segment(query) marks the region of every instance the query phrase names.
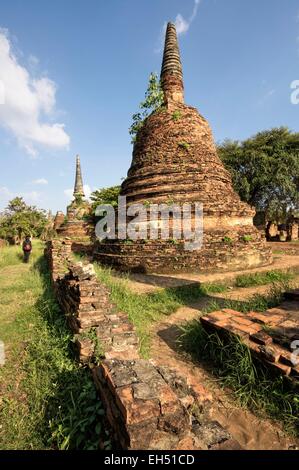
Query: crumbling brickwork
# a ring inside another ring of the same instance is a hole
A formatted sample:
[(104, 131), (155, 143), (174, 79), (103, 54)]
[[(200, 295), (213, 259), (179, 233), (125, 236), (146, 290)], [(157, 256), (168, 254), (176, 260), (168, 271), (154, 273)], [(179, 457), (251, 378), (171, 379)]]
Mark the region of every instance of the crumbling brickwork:
[(54, 221), (54, 223), (53, 227), (55, 231), (60, 228), (60, 226), (64, 223), (65, 217), (64, 213), (60, 211), (59, 210), (56, 214)]
[[(163, 240), (159, 232), (159, 242), (150, 242), (146, 245), (138, 242), (131, 243), (127, 240), (99, 243), (94, 256), (102, 262), (125, 270), (130, 269), (150, 272), (207, 271), (230, 270), (267, 265), (272, 261), (271, 251), (266, 245), (264, 235), (253, 226), (255, 210), (242, 201), (234, 190), (230, 174), (224, 167), (218, 155), (211, 130), (207, 120), (198, 113), (196, 109), (183, 104), (183, 86), (181, 65), (174, 24), (169, 24), (167, 30), (161, 77), (161, 81), (164, 94), (164, 106), (148, 117), (139, 132), (134, 146), (132, 163), (127, 176), (121, 187), (121, 194), (127, 198), (127, 208), (136, 203), (142, 203), (147, 210), (147, 218), (143, 222), (151, 220), (151, 224), (159, 226), (162, 218), (150, 218), (149, 204), (175, 204), (181, 207), (186, 203), (203, 203), (203, 225), (204, 235), (202, 248), (195, 251), (187, 251), (183, 245), (184, 239), (170, 246), (174, 240), (170, 232), (169, 240)], [(194, 212), (190, 217), (190, 225), (194, 228)]]
[(299, 340), (299, 321), (298, 317), (299, 305), (299, 290), (285, 293), (285, 300), (280, 307), (270, 309), (263, 313), (252, 312), (245, 314), (229, 309), (225, 309), (211, 313), (200, 318), (202, 325), (210, 332), (227, 333), (240, 337), (244, 343), (248, 346), (252, 354), (266, 365), (275, 373), (279, 375), (283, 375), (294, 381), (299, 381), (299, 356), (297, 356), (298, 364), (295, 365), (292, 346), (293, 341)]
[(122, 449), (192, 450), (197, 449), (240, 449), (239, 445), (221, 425), (208, 417), (212, 396), (201, 383), (183, 377), (174, 370), (156, 365), (139, 357), (139, 342), (134, 328), (125, 313), (119, 312), (111, 302), (108, 289), (97, 281), (92, 264), (74, 263), (72, 256), (72, 240), (56, 240), (48, 243), (46, 253), (52, 273), (52, 277), (57, 298), (75, 336), (75, 341), (81, 362), (88, 363), (94, 359), (95, 349), (95, 341), (87, 334), (93, 329), (100, 347), (102, 359), (97, 366), (93, 364), (92, 371), (95, 383), (105, 408), (107, 418), (113, 431), (113, 438)]

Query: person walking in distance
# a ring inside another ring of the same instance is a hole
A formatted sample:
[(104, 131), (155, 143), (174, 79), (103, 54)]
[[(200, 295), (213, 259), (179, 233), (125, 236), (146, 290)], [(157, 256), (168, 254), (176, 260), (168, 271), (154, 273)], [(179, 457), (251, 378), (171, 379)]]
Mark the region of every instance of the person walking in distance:
[(22, 250), (23, 248), (24, 258), (24, 262), (27, 263), (28, 263), (31, 251), (32, 251), (32, 243), (29, 236), (26, 236), (25, 240), (23, 241)]

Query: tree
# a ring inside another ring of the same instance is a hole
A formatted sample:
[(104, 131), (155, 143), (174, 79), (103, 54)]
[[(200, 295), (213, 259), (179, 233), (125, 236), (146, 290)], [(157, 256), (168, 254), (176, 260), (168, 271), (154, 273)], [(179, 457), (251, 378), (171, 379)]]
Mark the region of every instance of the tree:
[(32, 206), (27, 205), (22, 197), (16, 197), (8, 203), (7, 207), (0, 219), (0, 237), (9, 240), (19, 241), (27, 235), (27, 234), (34, 237), (39, 237), (42, 235), (43, 231), (47, 224), (47, 217), (45, 211)]
[(97, 206), (105, 204), (110, 204), (114, 207), (118, 207), (118, 195), (119, 197), (121, 187), (119, 186), (111, 186), (113, 187), (103, 188), (95, 191), (91, 194), (92, 206), (93, 215), (95, 211), (97, 207)]
[(151, 73), (149, 78), (149, 82), (144, 101), (140, 103), (139, 107), (141, 111), (132, 116), (133, 122), (129, 130), (129, 132), (132, 137), (132, 143), (136, 142), (138, 132), (142, 128), (147, 117), (153, 112), (159, 109), (163, 105), (164, 99), (164, 94), (159, 80), (157, 74)]
[(259, 211), (264, 212), (267, 219), (285, 223), (288, 216), (299, 210), (299, 133), (292, 133), (289, 129), (282, 127), (261, 132), (243, 142), (227, 140), (218, 147), (218, 153), (223, 162), (232, 175), (234, 187), (239, 194), (242, 200), (254, 206)]

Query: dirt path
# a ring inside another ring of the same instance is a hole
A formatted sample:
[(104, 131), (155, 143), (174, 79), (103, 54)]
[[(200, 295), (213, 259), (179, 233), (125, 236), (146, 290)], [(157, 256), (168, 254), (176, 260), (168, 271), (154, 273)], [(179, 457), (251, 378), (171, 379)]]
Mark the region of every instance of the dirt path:
[[(192, 306), (184, 306), (172, 315), (154, 326), (151, 353), (152, 359), (154, 363), (174, 368), (185, 378), (189, 377), (205, 387), (212, 396), (212, 404), (209, 414), (212, 420), (216, 420), (231, 433), (244, 449), (253, 450), (286, 450), (293, 446), (299, 447), (299, 440), (287, 436), (280, 425), (268, 419), (260, 419), (252, 413), (239, 407), (229, 392), (225, 393), (208, 371), (202, 364), (193, 362), (189, 357), (178, 350), (177, 340), (179, 333), (178, 326), (184, 322), (199, 318), (200, 311), (210, 299), (202, 299)], [(244, 300), (256, 292), (262, 293), (270, 287), (262, 286), (257, 288), (237, 289), (228, 292), (215, 295), (224, 298), (224, 296), (240, 300)]]
[(129, 286), (131, 290), (137, 293), (147, 293), (155, 291), (160, 288), (165, 288), (176, 287), (190, 284), (194, 282), (201, 283), (220, 283), (234, 281), (235, 278), (240, 275), (249, 274), (260, 272), (265, 272), (273, 270), (279, 270), (283, 271), (299, 269), (299, 254), (291, 255), (282, 254), (280, 255), (275, 255), (273, 264), (263, 267), (253, 269), (249, 269), (237, 272), (216, 273), (204, 274), (187, 274), (159, 275), (153, 274), (149, 275), (141, 274), (131, 274), (129, 278)]

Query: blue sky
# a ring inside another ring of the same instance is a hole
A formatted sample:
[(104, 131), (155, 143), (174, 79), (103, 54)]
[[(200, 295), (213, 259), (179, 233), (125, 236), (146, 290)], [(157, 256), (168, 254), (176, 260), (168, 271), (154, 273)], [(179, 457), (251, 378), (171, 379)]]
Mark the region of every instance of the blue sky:
[(3, 0), (1, 4), (0, 35), (0, 86), (2, 79), (5, 101), (0, 106), (0, 211), (14, 195), (23, 195), (26, 201), (53, 211), (64, 210), (70, 199), (69, 192), (73, 185), (76, 152), (80, 154), (84, 181), (91, 189), (117, 184), (125, 177), (131, 161), (132, 148), (128, 131), (132, 116), (144, 96), (149, 74), (153, 71), (159, 72), (161, 64), (161, 39), (164, 23), (169, 20), (177, 21), (184, 73), (186, 102), (196, 107), (210, 121), (216, 142), (226, 138), (243, 139), (263, 129), (284, 125), (299, 132), (299, 105), (291, 104), (291, 83), (299, 78), (299, 0), (109, 0)]

